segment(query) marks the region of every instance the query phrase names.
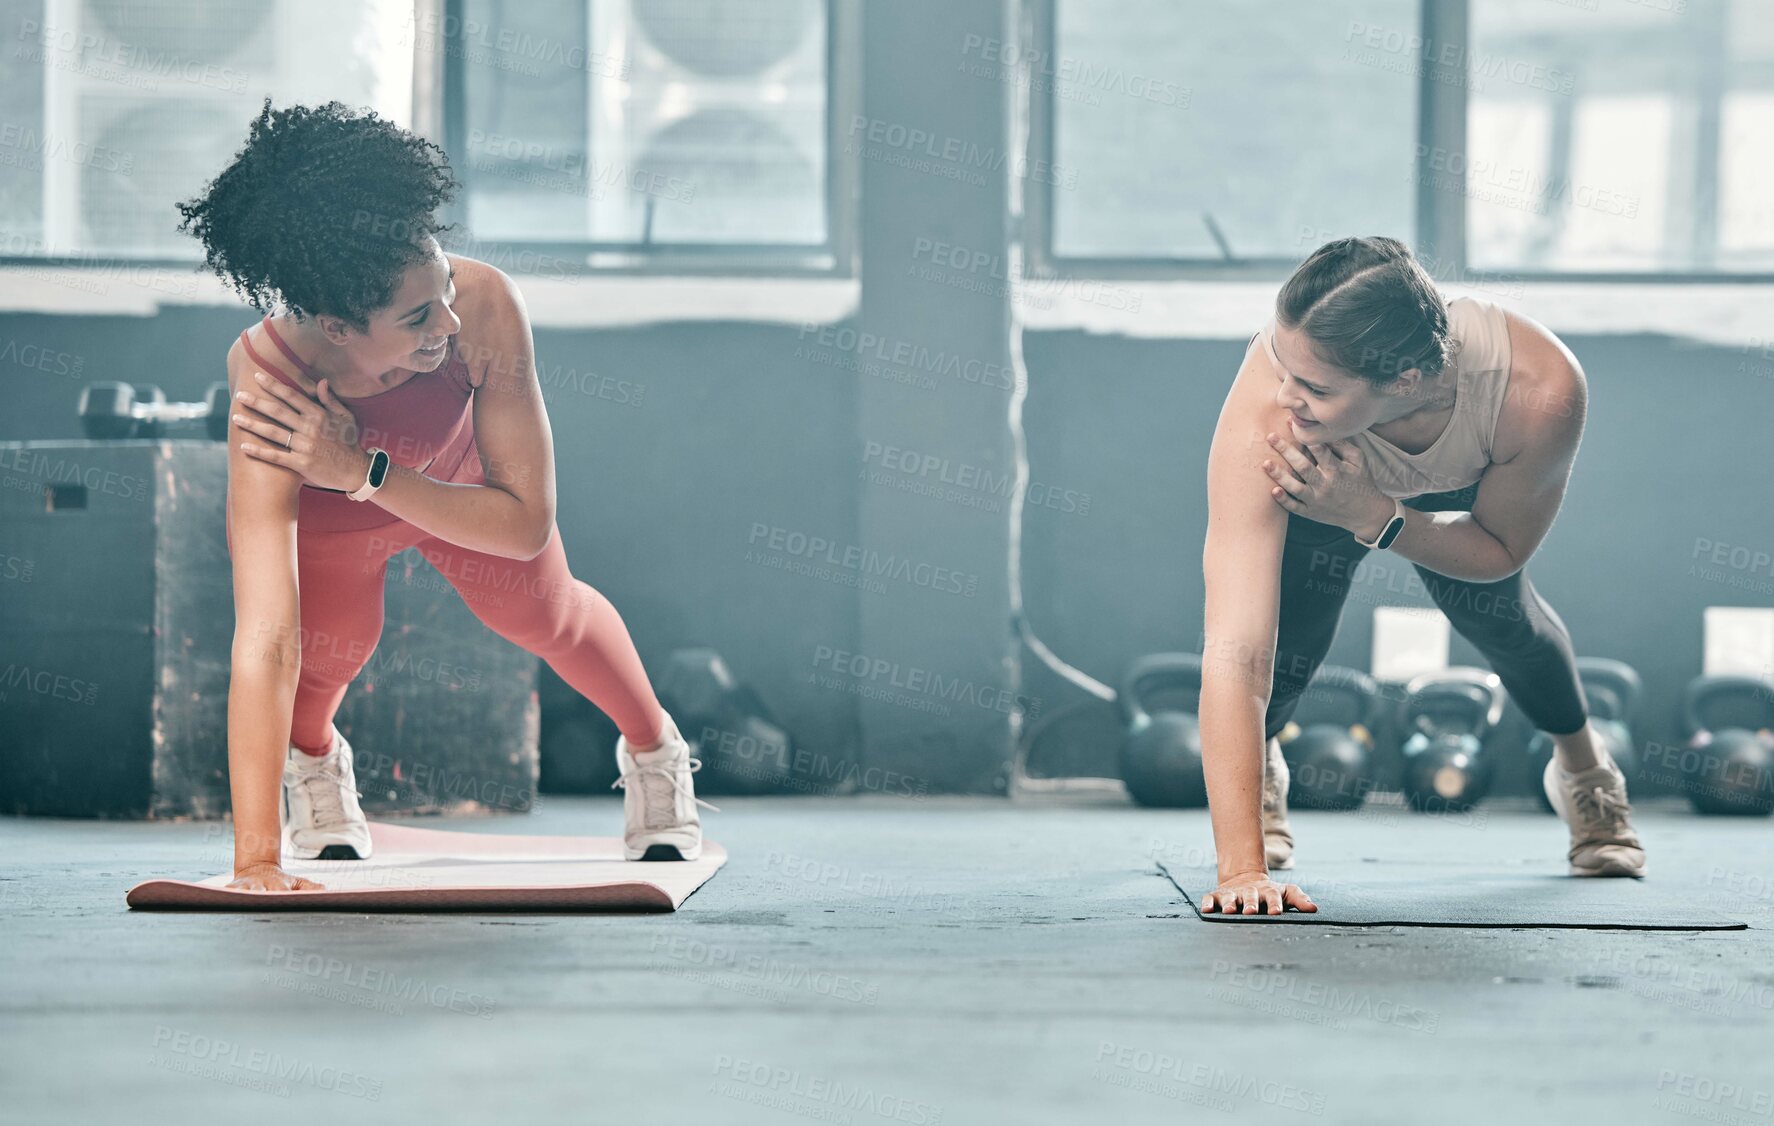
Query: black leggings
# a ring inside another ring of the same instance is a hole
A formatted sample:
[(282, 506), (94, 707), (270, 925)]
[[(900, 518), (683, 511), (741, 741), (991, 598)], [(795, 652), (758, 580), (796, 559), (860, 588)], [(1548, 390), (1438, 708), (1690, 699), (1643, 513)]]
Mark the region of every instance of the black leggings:
[[(1579, 731), (1586, 722), (1587, 705), (1575, 667), (1573, 649), (1566, 626), (1532, 585), (1524, 570), (1496, 583), (1473, 583), (1452, 578), (1415, 566), (1427, 592), (1459, 632), (1485, 656), (1515, 703), (1539, 729), (1558, 735)], [(1276, 662), (1265, 726), (1268, 739), (1287, 726), (1302, 693), (1332, 644), (1357, 565), (1367, 552), (1346, 529), (1311, 521), (1290, 513), (1283, 561)], [(1424, 495), (1406, 500), (1406, 506), (1423, 511), (1469, 511), (1477, 492), (1477, 484), (1456, 492)]]

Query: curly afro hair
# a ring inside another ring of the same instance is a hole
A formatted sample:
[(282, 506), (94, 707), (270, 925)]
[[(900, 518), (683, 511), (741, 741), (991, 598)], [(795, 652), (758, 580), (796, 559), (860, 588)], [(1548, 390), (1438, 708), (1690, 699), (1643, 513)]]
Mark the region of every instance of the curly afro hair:
[(447, 228), (436, 223), (435, 212), (458, 189), (443, 150), (369, 111), (357, 112), (338, 102), (273, 110), (267, 98), (244, 147), (198, 198), (179, 204), (180, 228), (203, 242), (206, 265), (263, 314), (279, 302), (297, 317), (334, 315), (362, 329), (374, 313), (391, 303), (405, 268), (431, 253), (425, 238)]

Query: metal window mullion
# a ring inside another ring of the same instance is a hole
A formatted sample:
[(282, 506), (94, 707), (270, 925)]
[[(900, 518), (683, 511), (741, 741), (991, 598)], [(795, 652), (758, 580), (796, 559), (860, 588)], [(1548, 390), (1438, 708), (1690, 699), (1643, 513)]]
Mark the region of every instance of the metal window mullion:
[[(1417, 252), (1442, 267), (1440, 273), (1462, 273), (1468, 268), (1466, 240), (1467, 214), (1464, 169), (1470, 158), (1467, 148), (1467, 91), (1469, 46), (1471, 39), (1470, 0), (1421, 0), (1421, 32), (1429, 52), (1419, 78), (1418, 125), (1419, 144), (1415, 163)], [(1457, 192), (1442, 188), (1427, 161), (1437, 149), (1459, 156), (1461, 185)], [(1435, 61), (1443, 57), (1455, 58), (1457, 66)]]
[[(584, 273), (650, 273), (687, 269), (694, 273), (798, 276), (844, 274), (854, 269), (857, 175), (853, 160), (840, 159), (839, 138), (858, 102), (851, 91), (858, 57), (857, 20), (850, 6), (858, 0), (827, 0), (826, 13), (828, 37), (826, 92), (828, 123), (825, 137), (827, 229), (823, 244), (815, 246), (734, 245), (730, 248), (648, 246), (641, 243), (611, 243), (594, 238), (582, 240), (475, 240), (476, 248), (484, 252), (547, 248), (558, 250), (561, 258), (585, 261), (600, 253), (617, 253), (647, 262), (613, 269), (588, 264)], [(467, 0), (421, 0), (441, 5), (444, 28), (438, 44), (442, 54), (440, 103), (441, 142), (464, 188), (445, 210), (444, 219), (451, 224), (466, 224), (468, 195), (473, 189), (473, 171), (467, 153), (468, 111), (466, 44), (461, 41)], [(731, 266), (721, 265), (731, 254)], [(847, 72), (840, 78), (840, 61)]]
[(1729, 39), (1723, 5), (1695, 13), (1700, 22), (1697, 47), (1701, 58), (1694, 70), (1696, 78), (1690, 237), (1693, 255), (1686, 265), (1689, 269), (1715, 269), (1718, 263), (1720, 247), (1719, 192), (1722, 158), (1721, 133), (1723, 105), (1729, 62)]
[(459, 41), (464, 20), (466, 0), (442, 0), (443, 23), (435, 45), (442, 56), (440, 64), (441, 88), (438, 94), (441, 144), (463, 187), (444, 209), (443, 219), (449, 224), (465, 224), (471, 182), (462, 170), (468, 168), (466, 144), (467, 132), (467, 106), (465, 45)]
[[(1053, 195), (1049, 177), (1023, 176), (1021, 183), (1020, 237), (1024, 252), (1023, 272), (1028, 276), (1048, 276), (1054, 273), (1058, 255), (1053, 244)], [(1027, 89), (1028, 143), (1024, 169), (1052, 167), (1054, 158), (1055, 112), (1055, 82), (1020, 81), (1016, 83), (1017, 91)], [(1030, 60), (1042, 60), (1053, 70), (1058, 0), (1022, 0), (1023, 10), (1018, 21), (1019, 38), (1018, 67), (1038, 65)]]
[(857, 153), (851, 151), (844, 138), (855, 115), (860, 112), (861, 25), (860, 0), (831, 0), (827, 8), (826, 137), (826, 241), (832, 255), (835, 272), (842, 276), (856, 276), (858, 268), (856, 258), (858, 238), (860, 172)]
[[(83, 14), (76, 0), (46, 0), (45, 26), (58, 29), (73, 29), (74, 46), (68, 50), (66, 62), (57, 59), (57, 36), (44, 36), (40, 43), (44, 82), (44, 118), (41, 131), (45, 137), (57, 139), (71, 153), (83, 138), (82, 129), (85, 106), (81, 96), (84, 85), (79, 53)], [(81, 242), (82, 183), (78, 166), (66, 159), (43, 158), (41, 252), (50, 255), (91, 253), (94, 248)]]
[(446, 24), (446, 0), (414, 0), (412, 46), (414, 57), (412, 80), (412, 131), (439, 146), (445, 145), (444, 120), (444, 72), (445, 54), (441, 49), (441, 33)]

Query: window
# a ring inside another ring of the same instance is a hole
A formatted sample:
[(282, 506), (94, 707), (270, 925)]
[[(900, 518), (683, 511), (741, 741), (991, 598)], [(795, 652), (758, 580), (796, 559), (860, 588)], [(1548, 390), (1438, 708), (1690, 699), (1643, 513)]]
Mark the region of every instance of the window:
[(19, 14), (0, 25), (5, 63), (0, 69), (0, 258), (187, 260), (200, 256), (198, 244), (177, 232), (176, 202), (197, 194), (241, 146), (266, 94), (278, 104), (335, 99), (371, 107), (400, 122), (411, 116), (412, 5), (387, 0), (45, 0), (8, 7)]
[(1363, 0), (1282, 8), (1257, 0), (1183, 6), (1165, 0), (1033, 0), (1032, 45), (1021, 60), (1031, 80), (1031, 168), (1051, 159), (1056, 175), (1025, 179), (1036, 271), (1225, 274), (1242, 266), (1271, 277), (1331, 236), (1387, 233), (1411, 241), (1436, 272), (1619, 277), (1743, 276), (1774, 273), (1774, 6), (1766, 0)]
[[(198, 244), (177, 232), (176, 202), (194, 195), (239, 149), (264, 95), (281, 105), (341, 100), (412, 127), (415, 114), (437, 126), (463, 188), (446, 244), (522, 272), (532, 265), (555, 273), (607, 266), (794, 272), (848, 269), (848, 191), (834, 179), (830, 139), (835, 107), (832, 55), (840, 36), (829, 0), (336, 0), (11, 0), (19, 16), (0, 25), (6, 65), (0, 66), (0, 259), (180, 261), (197, 258)], [(415, 107), (416, 88), (441, 92)]]
[(1741, 271), (1774, 269), (1774, 208), (1767, 189), (1774, 178), (1774, 6), (1763, 0), (1652, 0), (1553, 4), (1543, 0), (1473, 0), (1466, 217), (1469, 260), (1477, 268), (1538, 271)]
[(1410, 227), (1417, 96), (1407, 57), (1383, 47), (1416, 35), (1418, 0), (1360, 0), (1279, 7), (1270, 0), (1220, 0), (1212, 5), (1178, 4), (1173, 0), (1056, 0), (1052, 46), (1029, 57), (1032, 88), (1050, 98), (1054, 174), (1051, 178), (1052, 255), (1073, 259), (1282, 260), (1298, 258), (1322, 230), (1394, 231)]
[(445, 85), (451, 92), (450, 155), (466, 191), (465, 224), (476, 244), (545, 250), (579, 267), (701, 257), (715, 264), (813, 263), (835, 257), (831, 144), (831, 15), (824, 0), (452, 0)]

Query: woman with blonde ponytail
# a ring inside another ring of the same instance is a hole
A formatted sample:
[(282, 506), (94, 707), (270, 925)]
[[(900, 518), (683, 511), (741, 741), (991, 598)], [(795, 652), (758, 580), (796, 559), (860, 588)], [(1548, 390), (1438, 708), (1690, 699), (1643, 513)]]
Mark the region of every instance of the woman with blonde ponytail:
[(1203, 910), (1254, 914), (1317, 909), (1300, 886), (1272, 882), (1270, 870), (1292, 867), (1294, 842), (1286, 811), (1287, 769), (1276, 739), (1332, 643), (1356, 565), (1368, 550), (1390, 550), (1413, 562), (1430, 596), (1493, 667), (1518, 707), (1556, 742), (1544, 779), (1549, 798), (1570, 827), (1570, 871), (1580, 876), (1640, 876), (1645, 854), (1631, 823), (1624, 778), (1594, 734), (1566, 626), (1530, 583), (1525, 568), (1557, 516), (1581, 436), (1588, 401), (1584, 372), (1564, 343), (1535, 321), (1473, 297), (1446, 300), (1406, 246), (1390, 238), (1344, 238), (1320, 246), (1282, 286), (1273, 319), (1255, 334), (1223, 406), (1209, 456), (1209, 524), (1204, 551), (1206, 606), (1201, 716), (1205, 771), (1219, 868), (1218, 886), (1203, 898)]

